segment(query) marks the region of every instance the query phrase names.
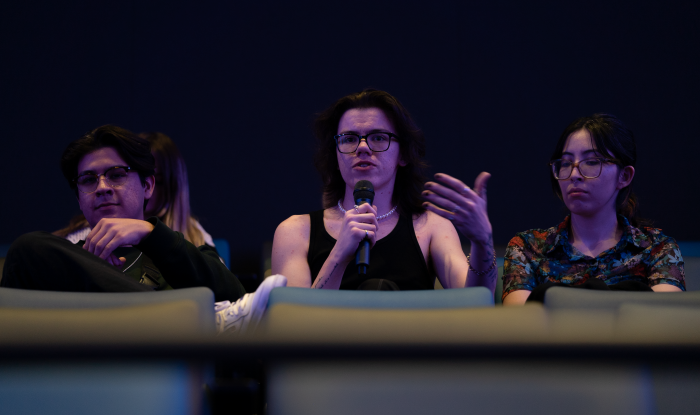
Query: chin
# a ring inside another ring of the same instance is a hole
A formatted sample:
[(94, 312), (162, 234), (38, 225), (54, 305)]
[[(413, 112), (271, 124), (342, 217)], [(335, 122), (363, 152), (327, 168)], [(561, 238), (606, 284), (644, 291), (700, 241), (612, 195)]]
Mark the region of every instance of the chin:
[(568, 208), (570, 212), (572, 215), (576, 215), (582, 217), (588, 217), (596, 215), (600, 211), (597, 209), (595, 209), (578, 206), (579, 207)]

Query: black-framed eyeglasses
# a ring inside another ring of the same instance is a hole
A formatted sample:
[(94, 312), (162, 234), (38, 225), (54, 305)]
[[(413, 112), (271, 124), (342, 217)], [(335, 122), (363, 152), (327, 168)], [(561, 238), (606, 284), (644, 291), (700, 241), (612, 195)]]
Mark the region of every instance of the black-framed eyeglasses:
[(339, 152), (346, 154), (355, 152), (359, 146), (360, 142), (364, 139), (372, 152), (380, 152), (388, 150), (393, 137), (398, 140), (398, 136), (389, 132), (375, 132), (363, 136), (361, 135), (349, 133), (336, 135), (332, 138), (335, 140)]
[(128, 178), (128, 174), (131, 168), (127, 166), (113, 166), (101, 174), (91, 173), (84, 173), (76, 177), (73, 181), (80, 192), (89, 194), (94, 192), (97, 188), (101, 176), (104, 176), (107, 182), (111, 187), (116, 188), (125, 184)]
[(551, 161), (550, 163), (554, 177), (558, 180), (567, 180), (571, 175), (574, 168), (578, 168), (581, 175), (585, 178), (591, 179), (599, 177), (602, 172), (603, 163), (619, 164), (619, 160), (599, 157), (582, 160), (575, 162), (569, 160), (559, 159)]

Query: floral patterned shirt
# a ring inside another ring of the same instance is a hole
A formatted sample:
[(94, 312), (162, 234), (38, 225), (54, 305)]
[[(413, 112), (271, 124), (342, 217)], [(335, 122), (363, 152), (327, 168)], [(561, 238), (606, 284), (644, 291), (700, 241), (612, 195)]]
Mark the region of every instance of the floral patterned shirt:
[(684, 263), (679, 247), (674, 239), (663, 234), (660, 229), (650, 228), (639, 229), (631, 225), (625, 216), (617, 216), (624, 229), (623, 236), (616, 246), (601, 253), (594, 258), (585, 255), (569, 243), (570, 216), (565, 219), (557, 228), (537, 229), (519, 233), (509, 242), (505, 256), (502, 299), (506, 297), (510, 292), (518, 290), (533, 290), (537, 285), (547, 282), (555, 282), (573, 285), (581, 284), (590, 278), (602, 279), (609, 285), (629, 280), (641, 282), (652, 286), (663, 283), (674, 285), (685, 291)]

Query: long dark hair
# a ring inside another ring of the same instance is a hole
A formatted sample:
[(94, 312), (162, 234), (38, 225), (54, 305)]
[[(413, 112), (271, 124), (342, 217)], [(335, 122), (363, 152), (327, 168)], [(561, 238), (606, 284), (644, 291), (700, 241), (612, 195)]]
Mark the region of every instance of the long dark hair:
[[(585, 130), (590, 134), (597, 151), (603, 155), (611, 155), (617, 159), (621, 167), (636, 165), (637, 155), (637, 147), (633, 133), (625, 124), (614, 115), (602, 113), (598, 113), (590, 116), (578, 118), (566, 127), (560, 137), (553, 154), (551, 160), (561, 159), (568, 137), (578, 130)], [(617, 213), (627, 217), (634, 226), (646, 221), (641, 220), (635, 216), (638, 209), (638, 200), (632, 189), (633, 180), (628, 186), (619, 191), (616, 201)], [(562, 194), (559, 182), (554, 176), (550, 175), (552, 188), (557, 197), (563, 200)]]
[(339, 122), (343, 114), (351, 109), (360, 109), (377, 108), (383, 111), (394, 127), (399, 138), (401, 158), (407, 165), (398, 167), (394, 188), (392, 202), (398, 206), (398, 212), (405, 215), (422, 214), (425, 210), (422, 206), (421, 192), (425, 181), (424, 171), (428, 167), (423, 159), (425, 155), (425, 139), (423, 133), (415, 123), (409, 113), (399, 101), (387, 92), (373, 89), (366, 89), (361, 92), (345, 96), (317, 115), (314, 125), (314, 131), (317, 142), (315, 157), (315, 165), (322, 177), (323, 205), (324, 209), (334, 206), (345, 194), (345, 183), (340, 173), (336, 153), (336, 147), (333, 137), (337, 132)]

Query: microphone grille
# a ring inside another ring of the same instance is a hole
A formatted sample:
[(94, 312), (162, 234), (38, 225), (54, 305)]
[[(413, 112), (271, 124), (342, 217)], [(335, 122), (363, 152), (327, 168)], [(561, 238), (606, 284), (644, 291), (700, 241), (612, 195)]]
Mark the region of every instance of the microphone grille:
[(373, 186), (371, 182), (367, 180), (361, 180), (356, 183), (354, 188), (353, 195), (355, 199), (373, 199), (374, 195), (374, 190)]

